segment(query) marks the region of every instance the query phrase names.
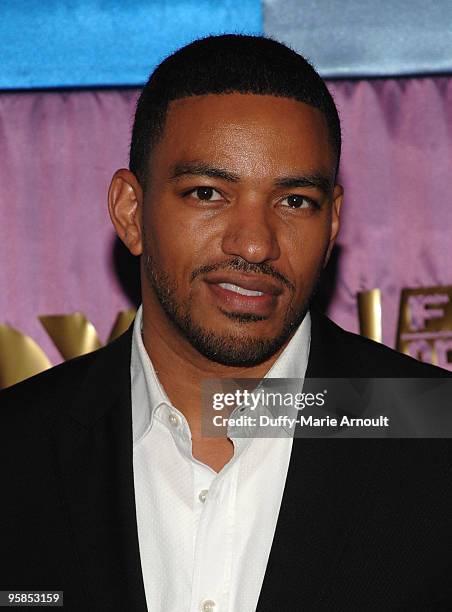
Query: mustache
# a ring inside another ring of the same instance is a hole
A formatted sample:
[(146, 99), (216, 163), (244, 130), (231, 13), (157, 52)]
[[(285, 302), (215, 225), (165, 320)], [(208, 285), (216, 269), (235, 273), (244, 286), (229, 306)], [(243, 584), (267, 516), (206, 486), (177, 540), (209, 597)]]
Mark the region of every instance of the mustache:
[(285, 276), (275, 269), (269, 264), (264, 262), (259, 264), (251, 263), (239, 258), (235, 258), (226, 262), (215, 264), (209, 264), (198, 267), (191, 273), (191, 281), (202, 275), (212, 272), (221, 271), (235, 271), (253, 274), (259, 274), (271, 276), (286, 286), (290, 291), (295, 292), (295, 287)]

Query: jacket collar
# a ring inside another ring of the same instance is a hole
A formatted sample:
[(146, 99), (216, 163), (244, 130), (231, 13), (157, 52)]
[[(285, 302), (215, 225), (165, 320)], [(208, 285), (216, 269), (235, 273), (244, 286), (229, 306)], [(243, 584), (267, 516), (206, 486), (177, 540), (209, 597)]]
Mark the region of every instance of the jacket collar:
[(86, 361), (86, 372), (80, 387), (69, 400), (68, 407), (68, 412), (77, 422), (86, 427), (90, 427), (104, 417), (106, 413), (116, 402), (120, 401), (124, 404), (130, 403), (131, 392), (130, 387), (130, 362), (133, 325), (127, 331), (114, 341), (101, 349), (78, 359)]
[(311, 344), (306, 378), (344, 378), (350, 375), (350, 354), (347, 350), (347, 334), (329, 319), (315, 310), (311, 310)]

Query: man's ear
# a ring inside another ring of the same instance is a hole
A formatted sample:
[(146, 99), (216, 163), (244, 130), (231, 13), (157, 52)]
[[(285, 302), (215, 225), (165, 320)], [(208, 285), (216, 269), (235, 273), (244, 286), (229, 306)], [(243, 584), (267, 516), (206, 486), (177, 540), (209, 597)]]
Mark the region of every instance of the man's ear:
[(331, 226), (330, 237), (325, 259), (324, 262), (324, 267), (327, 265), (339, 231), (340, 225), (340, 213), (343, 199), (343, 195), (344, 191), (342, 185), (336, 184), (333, 191), (332, 201), (331, 218)]
[(141, 225), (142, 217), (143, 191), (135, 175), (129, 170), (125, 169), (121, 169), (116, 171), (112, 178), (108, 194), (108, 205), (110, 217), (117, 233), (119, 237), (133, 255), (142, 255), (142, 229)]

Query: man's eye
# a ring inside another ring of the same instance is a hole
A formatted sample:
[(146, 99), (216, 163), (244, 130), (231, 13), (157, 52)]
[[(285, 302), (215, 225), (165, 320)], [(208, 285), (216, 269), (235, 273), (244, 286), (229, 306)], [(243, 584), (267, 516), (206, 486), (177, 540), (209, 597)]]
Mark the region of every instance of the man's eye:
[(185, 195), (190, 195), (194, 196), (200, 200), (207, 201), (214, 201), (222, 199), (221, 193), (210, 187), (199, 187), (192, 190)]
[(283, 202), (287, 202), (287, 207), (299, 209), (300, 208), (304, 209), (313, 208), (318, 208), (317, 204), (313, 199), (301, 195), (293, 194), (288, 196), (281, 201)]

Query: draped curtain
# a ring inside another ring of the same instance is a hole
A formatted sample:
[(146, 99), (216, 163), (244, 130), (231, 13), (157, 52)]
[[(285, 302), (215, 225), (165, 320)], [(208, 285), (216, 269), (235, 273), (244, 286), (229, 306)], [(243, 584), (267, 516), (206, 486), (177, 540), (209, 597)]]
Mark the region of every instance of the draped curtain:
[[(55, 364), (61, 359), (36, 317), (40, 315), (83, 311), (105, 340), (117, 312), (132, 305), (138, 291), (131, 276), (136, 274), (136, 265), (116, 243), (106, 208), (106, 194), (113, 170), (127, 165), (129, 139), (137, 90), (129, 89), (16, 93), (0, 94), (0, 320), (35, 338)], [(340, 175), (346, 194), (339, 242), (322, 290), (328, 297), (326, 308), (335, 321), (354, 332), (358, 330), (356, 291), (380, 287), (383, 293), (383, 341), (394, 347), (400, 292), (404, 287), (452, 284), (452, 272), (450, 267), (452, 211), (449, 181), (452, 165), (452, 77), (438, 77), (329, 81), (342, 118), (344, 147)]]

